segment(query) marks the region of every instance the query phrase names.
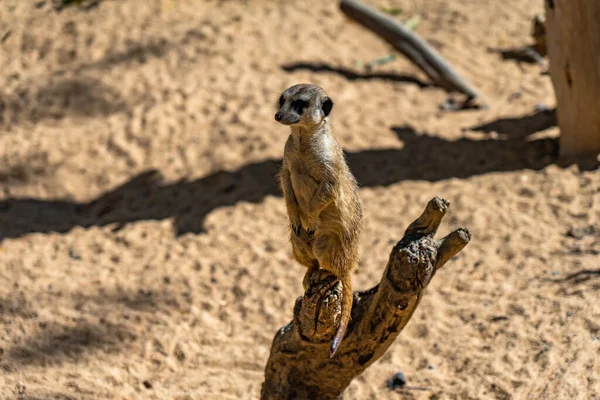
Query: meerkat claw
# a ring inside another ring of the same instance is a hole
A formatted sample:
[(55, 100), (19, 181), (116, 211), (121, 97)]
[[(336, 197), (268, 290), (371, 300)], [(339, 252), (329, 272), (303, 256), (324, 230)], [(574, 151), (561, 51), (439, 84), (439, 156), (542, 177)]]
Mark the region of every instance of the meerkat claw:
[(301, 231), (301, 227), (298, 227), (294, 225), (292, 225), (292, 228), (297, 238), (298, 236), (299, 238)]

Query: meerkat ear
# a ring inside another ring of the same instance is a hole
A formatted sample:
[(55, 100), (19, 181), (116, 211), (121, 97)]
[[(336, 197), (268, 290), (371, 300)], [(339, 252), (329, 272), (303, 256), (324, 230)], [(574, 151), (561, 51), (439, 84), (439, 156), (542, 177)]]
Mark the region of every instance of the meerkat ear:
[(328, 98), (325, 98), (322, 103), (322, 107), (321, 107), (325, 117), (326, 117), (330, 114), (331, 110), (332, 110), (333, 104), (332, 100)]

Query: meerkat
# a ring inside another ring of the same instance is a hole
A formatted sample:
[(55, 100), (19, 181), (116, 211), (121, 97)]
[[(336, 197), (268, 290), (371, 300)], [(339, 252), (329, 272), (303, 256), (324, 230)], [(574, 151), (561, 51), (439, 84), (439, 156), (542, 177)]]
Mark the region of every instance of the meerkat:
[(280, 96), (275, 121), (291, 127), (291, 133), (285, 145), (282, 165), (279, 176), (290, 224), (290, 239), (295, 260), (308, 268), (303, 280), (304, 289), (308, 289), (311, 275), (319, 269), (330, 271), (341, 281), (343, 291), (340, 323), (330, 348), (330, 357), (334, 356), (346, 332), (350, 317), (353, 300), (351, 274), (358, 264), (358, 246), (363, 226), (363, 204), (359, 196), (357, 183), (346, 162), (342, 148), (333, 135), (330, 119), (333, 103), (322, 87), (306, 84), (297, 84), (284, 91)]

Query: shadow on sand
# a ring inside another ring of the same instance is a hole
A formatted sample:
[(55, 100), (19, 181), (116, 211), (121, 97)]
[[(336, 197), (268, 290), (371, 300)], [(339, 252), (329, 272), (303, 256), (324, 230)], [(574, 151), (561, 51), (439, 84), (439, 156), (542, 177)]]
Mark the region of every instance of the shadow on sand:
[(328, 64), (322, 63), (296, 62), (297, 63), (286, 64), (281, 66), (281, 69), (287, 72), (292, 72), (304, 70), (313, 72), (324, 73), (331, 73), (339, 75), (350, 81), (361, 80), (385, 80), (394, 82), (398, 82), (414, 84), (422, 88), (433, 86), (431, 84), (424, 82), (412, 76), (406, 75), (400, 75), (393, 73), (359, 73), (345, 68), (332, 66)]
[[(175, 235), (203, 232), (204, 218), (214, 209), (235, 204), (241, 201), (258, 203), (266, 196), (281, 196), (276, 177), (281, 160), (274, 159), (246, 165), (235, 171), (219, 171), (193, 181), (184, 180), (167, 184), (162, 181), (160, 173), (154, 170), (146, 171), (88, 203), (40, 200), (33, 198), (17, 198), (0, 201), (0, 239), (17, 237), (34, 232), (66, 232), (76, 226), (87, 227), (115, 224), (115, 231), (131, 222), (142, 220), (160, 220), (173, 217)], [(346, 153), (349, 164), (361, 187), (385, 186), (408, 180), (438, 181), (451, 178), (466, 178), (495, 171), (512, 171), (522, 169), (539, 170), (552, 163), (569, 164), (569, 160), (558, 161), (558, 139), (549, 138), (527, 141), (527, 137), (533, 130), (545, 127), (549, 122), (538, 122), (537, 117), (527, 116), (519, 120), (500, 120), (471, 129), (505, 131), (511, 133), (506, 140), (489, 139), (475, 140), (465, 138), (455, 141), (449, 141), (426, 134), (418, 134), (413, 128), (406, 126), (391, 128), (405, 147), (399, 148), (368, 150)], [(596, 168), (596, 160), (574, 160), (584, 169)]]

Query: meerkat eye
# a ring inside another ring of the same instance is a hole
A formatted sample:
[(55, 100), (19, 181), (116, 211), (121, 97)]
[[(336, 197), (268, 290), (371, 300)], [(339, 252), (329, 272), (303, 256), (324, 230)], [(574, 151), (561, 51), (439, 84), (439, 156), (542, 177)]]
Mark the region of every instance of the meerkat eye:
[(291, 103), (291, 107), (299, 114), (302, 114), (304, 108), (308, 106), (308, 102), (303, 100), (296, 100)]
[(326, 118), (330, 113), (332, 109), (333, 105), (332, 99), (327, 98), (323, 101), (322, 106), (322, 110)]
[(282, 94), (279, 99), (279, 105), (280, 109), (284, 104), (285, 102), (285, 100), (283, 96)]

